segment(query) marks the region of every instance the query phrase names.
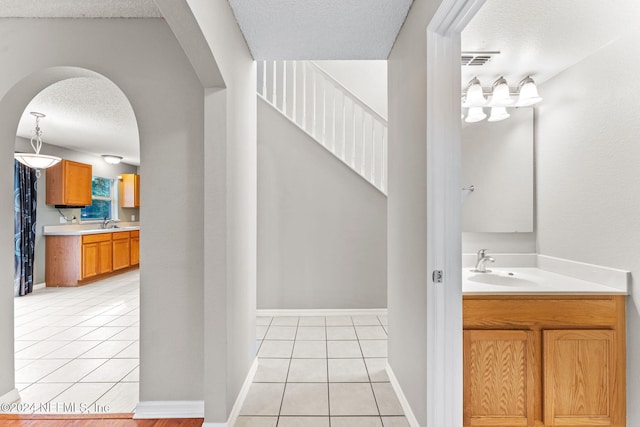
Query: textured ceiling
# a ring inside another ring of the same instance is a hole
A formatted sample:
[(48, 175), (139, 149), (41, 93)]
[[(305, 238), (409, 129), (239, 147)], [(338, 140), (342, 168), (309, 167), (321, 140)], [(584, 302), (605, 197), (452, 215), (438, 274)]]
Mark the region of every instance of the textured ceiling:
[(28, 18), (143, 18), (162, 17), (152, 0), (0, 0), (0, 18), (11, 18), (15, 17)]
[(462, 67), (462, 83), (464, 87), (471, 78), (477, 75), (486, 88), (498, 77), (503, 74), (512, 88), (529, 73), (539, 84), (547, 80), (637, 27), (637, 20), (640, 15), (640, 0), (619, 0), (612, 2), (597, 0), (488, 0), (462, 33), (462, 51), (501, 51), (499, 55), (482, 67)]
[(237, 20), (253, 55), (256, 60), (269, 59), (303, 60), (302, 59), (326, 60), (386, 59), (407, 14), (413, 0), (229, 0)]
[(27, 106), (19, 123), (17, 135), (26, 138), (33, 136), (35, 127), (35, 119), (29, 112), (36, 111), (48, 115), (40, 121), (43, 142), (74, 150), (98, 155), (105, 154), (114, 154), (124, 157), (123, 161), (130, 164), (139, 165), (140, 158), (139, 149), (139, 139), (136, 119), (132, 108), (124, 94), (114, 83), (103, 77), (84, 77), (63, 80), (44, 89)]

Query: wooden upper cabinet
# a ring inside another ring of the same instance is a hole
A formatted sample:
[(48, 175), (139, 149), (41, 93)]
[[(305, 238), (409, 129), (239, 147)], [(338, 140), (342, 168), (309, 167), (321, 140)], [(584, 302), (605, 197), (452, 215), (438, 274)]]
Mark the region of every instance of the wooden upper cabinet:
[(485, 331), (468, 330), (464, 332), (464, 426), (534, 426), (535, 384), (535, 334), (531, 331), (514, 331), (492, 330)]
[(617, 381), (615, 331), (607, 330), (544, 330), (544, 390), (545, 426), (621, 426), (624, 420), (619, 419), (622, 415), (619, 403), (623, 397), (616, 391)]
[(46, 170), (46, 205), (76, 206), (87, 206), (92, 204), (92, 165), (67, 160), (62, 160), (62, 161)]
[(119, 183), (119, 201), (120, 207), (127, 208), (136, 208), (140, 207), (140, 175), (136, 174), (122, 174)]

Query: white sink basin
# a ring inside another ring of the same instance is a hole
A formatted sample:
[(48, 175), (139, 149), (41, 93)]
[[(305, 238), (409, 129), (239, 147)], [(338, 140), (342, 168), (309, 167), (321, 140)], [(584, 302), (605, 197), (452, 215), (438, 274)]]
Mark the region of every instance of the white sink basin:
[(482, 273), (471, 271), (469, 275), (465, 277), (469, 281), (484, 284), (500, 286), (523, 286), (521, 285), (534, 286), (538, 284), (532, 280), (521, 273), (517, 273), (503, 270), (493, 270), (490, 272)]

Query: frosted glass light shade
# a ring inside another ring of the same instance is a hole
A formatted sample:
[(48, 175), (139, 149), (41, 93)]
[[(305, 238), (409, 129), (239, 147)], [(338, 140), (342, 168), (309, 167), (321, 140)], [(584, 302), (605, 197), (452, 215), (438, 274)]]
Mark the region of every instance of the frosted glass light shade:
[(487, 117), (485, 113), (484, 112), (482, 107), (471, 107), (473, 108), (469, 108), (469, 110), (466, 119), (465, 117), (465, 122), (470, 123), (478, 122), (485, 119)]
[(495, 122), (499, 121), (504, 120), (510, 117), (510, 115), (507, 111), (505, 107), (492, 107), (491, 110), (490, 116), (488, 120), (490, 122)]
[(497, 107), (503, 107), (512, 105), (514, 101), (513, 100), (510, 95), (510, 91), (507, 83), (504, 78), (501, 78), (494, 83), (492, 92), (492, 96), (488, 106)]
[(526, 77), (519, 85), (519, 97), (517, 105), (521, 107), (530, 106), (542, 101), (542, 97), (539, 96), (537, 88), (534, 81), (530, 77)]
[(56, 164), (61, 161), (61, 158), (54, 156), (45, 155), (33, 153), (14, 153), (14, 158), (21, 163), (31, 168), (36, 169), (43, 169), (48, 168)]
[(486, 105), (486, 99), (484, 96), (483, 89), (478, 79), (475, 78), (469, 82), (467, 89), (466, 96), (463, 106), (467, 108), (480, 107)]
[(106, 163), (113, 164), (118, 164), (121, 162), (122, 158), (121, 156), (111, 155), (102, 155), (103, 158)]

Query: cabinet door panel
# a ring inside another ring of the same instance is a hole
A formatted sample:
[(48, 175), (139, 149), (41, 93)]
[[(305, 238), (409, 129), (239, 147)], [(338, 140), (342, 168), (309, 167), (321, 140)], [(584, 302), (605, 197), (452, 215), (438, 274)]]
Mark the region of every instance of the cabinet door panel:
[(494, 330), (488, 331), (464, 330), (464, 426), (534, 426), (535, 382), (535, 334), (531, 331), (504, 331)]
[(113, 240), (113, 271), (118, 270), (124, 268), (129, 267), (130, 263), (130, 242), (129, 238), (123, 239)]
[(82, 277), (83, 279), (95, 276), (99, 273), (99, 250), (98, 243), (89, 243), (82, 245)]
[(615, 391), (616, 365), (615, 352), (615, 332), (608, 330), (553, 330), (544, 332), (544, 390), (545, 426), (616, 426)]
[(108, 273), (112, 271), (112, 249), (111, 251), (112, 244), (110, 240), (109, 241), (101, 242), (99, 244), (99, 274)]
[(130, 258), (131, 265), (138, 265), (139, 263), (139, 237), (131, 237), (131, 246), (130, 250), (131, 256), (131, 260)]

